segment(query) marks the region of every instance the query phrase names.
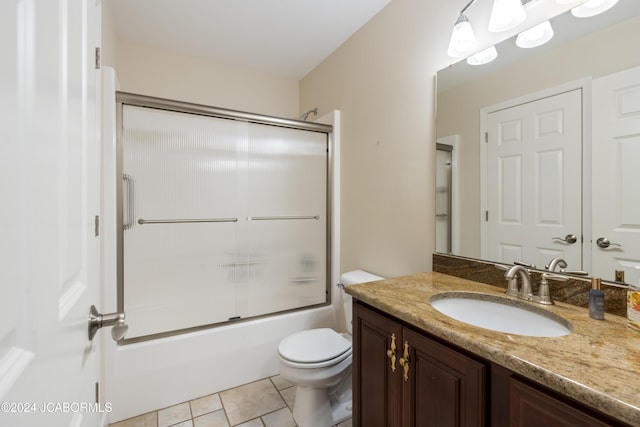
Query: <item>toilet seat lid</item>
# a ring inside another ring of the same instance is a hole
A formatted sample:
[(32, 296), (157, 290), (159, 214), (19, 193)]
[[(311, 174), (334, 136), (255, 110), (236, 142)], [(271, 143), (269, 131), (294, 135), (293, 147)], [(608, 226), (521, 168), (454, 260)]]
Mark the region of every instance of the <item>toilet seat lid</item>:
[(328, 328), (315, 329), (307, 330), (295, 333), (282, 340), (278, 348), (278, 352), (283, 358), (293, 362), (304, 363), (317, 363), (335, 359), (351, 351), (352, 343), (333, 330)]

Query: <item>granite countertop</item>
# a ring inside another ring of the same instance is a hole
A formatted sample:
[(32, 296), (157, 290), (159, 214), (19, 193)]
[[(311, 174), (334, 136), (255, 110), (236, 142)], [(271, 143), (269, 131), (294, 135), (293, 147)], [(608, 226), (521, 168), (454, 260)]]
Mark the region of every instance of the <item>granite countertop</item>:
[(640, 334), (626, 326), (626, 318), (607, 314), (604, 321), (590, 319), (586, 309), (563, 303), (547, 306), (531, 303), (571, 321), (573, 332), (563, 337), (543, 338), (509, 334), (476, 327), (453, 319), (435, 310), (429, 302), (430, 297), (442, 292), (455, 291), (477, 292), (507, 297), (500, 288), (435, 272), (429, 272), (350, 286), (346, 288), (346, 292), (361, 301), (379, 309), (413, 326), (467, 350), (485, 359), (498, 364), (612, 417), (632, 425), (640, 425)]

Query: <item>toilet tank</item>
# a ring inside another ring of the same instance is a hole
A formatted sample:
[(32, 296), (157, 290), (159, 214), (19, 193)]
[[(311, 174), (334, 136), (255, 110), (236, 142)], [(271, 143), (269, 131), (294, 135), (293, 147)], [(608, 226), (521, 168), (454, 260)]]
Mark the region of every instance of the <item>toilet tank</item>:
[(344, 288), (355, 284), (381, 280), (384, 278), (363, 270), (354, 270), (342, 274), (340, 278), (340, 283), (344, 286), (342, 293), (344, 305), (345, 325), (344, 325), (349, 334), (352, 334), (352, 303), (353, 298), (348, 294), (344, 292)]

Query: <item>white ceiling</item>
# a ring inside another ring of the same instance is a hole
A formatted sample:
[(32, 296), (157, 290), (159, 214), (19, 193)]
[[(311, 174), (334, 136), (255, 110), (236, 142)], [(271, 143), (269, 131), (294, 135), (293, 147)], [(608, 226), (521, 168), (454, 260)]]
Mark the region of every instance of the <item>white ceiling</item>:
[(320, 63), (392, 0), (110, 0), (117, 34), (120, 39), (161, 47), (211, 59), (222, 63), (247, 67), (272, 74), (300, 79)]

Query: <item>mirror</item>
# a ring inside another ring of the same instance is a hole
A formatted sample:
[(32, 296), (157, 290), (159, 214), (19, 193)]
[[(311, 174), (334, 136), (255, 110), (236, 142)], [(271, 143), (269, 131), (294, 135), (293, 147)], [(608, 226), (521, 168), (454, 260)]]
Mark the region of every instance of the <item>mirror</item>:
[[(610, 235), (600, 235), (595, 226), (606, 209), (595, 211), (602, 200), (601, 196), (591, 194), (603, 167), (599, 167), (600, 154), (591, 154), (600, 140), (593, 126), (606, 111), (593, 97), (592, 88), (595, 82), (626, 70), (640, 70), (640, 2), (636, 0), (621, 0), (613, 9), (591, 18), (576, 18), (569, 11), (550, 20), (555, 34), (551, 42), (536, 48), (522, 49), (515, 46), (515, 36), (496, 45), (498, 59), (482, 66), (470, 66), (463, 60), (437, 73), (437, 143), (452, 146), (452, 210), (450, 216), (436, 211), (436, 228), (443, 221), (450, 221), (452, 230), (449, 254), (513, 263), (518, 250), (495, 253), (487, 249), (488, 242), (495, 238), (492, 227), (487, 224), (488, 201), (497, 190), (487, 175), (503, 166), (489, 160), (485, 132), (490, 126), (488, 117), (491, 113), (577, 89), (579, 93), (580, 126), (578, 138), (582, 155), (578, 162), (578, 183), (576, 188), (579, 222), (576, 229), (578, 256), (566, 270), (583, 270), (608, 280), (619, 280), (626, 274), (625, 281), (636, 283), (640, 277), (640, 251), (625, 244), (617, 247), (612, 244), (618, 242)], [(542, 268), (555, 256), (564, 256), (569, 243), (558, 240), (548, 244), (535, 255), (520, 260)], [(563, 174), (550, 178), (545, 185), (540, 179), (531, 186), (519, 185), (518, 202), (539, 197), (526, 191), (539, 184), (548, 187), (565, 178)], [(624, 151), (627, 163), (640, 162), (640, 148), (631, 148)], [(603, 253), (614, 259), (615, 266), (599, 267), (596, 257)], [(605, 249), (595, 243), (601, 237), (609, 239), (610, 246)], [(640, 201), (630, 208), (634, 215), (640, 216)], [(569, 232), (559, 231), (552, 238), (566, 239)], [(632, 172), (617, 188), (640, 174)], [(639, 219), (628, 226), (636, 231), (640, 230)], [(629, 97), (640, 105), (640, 89), (636, 89), (635, 98)], [(438, 243), (437, 250), (443, 251), (447, 244)], [(500, 198), (508, 191), (502, 183)], [(637, 190), (629, 198), (639, 199)], [(564, 199), (566, 191), (555, 193)], [(522, 239), (533, 238), (531, 232)], [(640, 147), (640, 139), (632, 147)], [(634, 119), (640, 123), (640, 114)]]

